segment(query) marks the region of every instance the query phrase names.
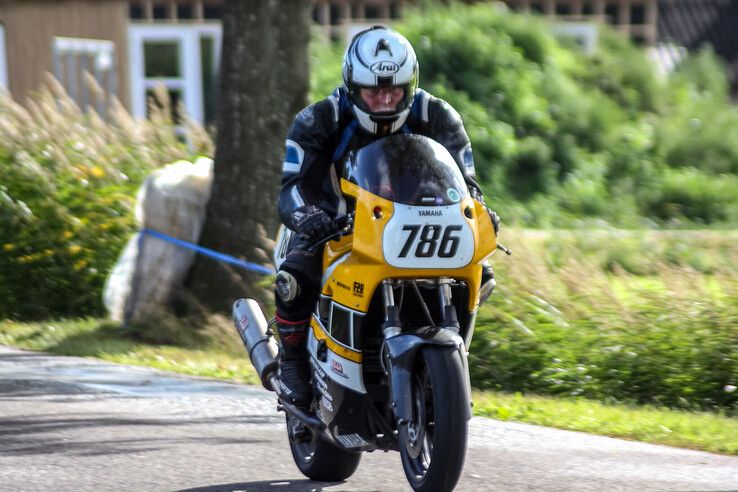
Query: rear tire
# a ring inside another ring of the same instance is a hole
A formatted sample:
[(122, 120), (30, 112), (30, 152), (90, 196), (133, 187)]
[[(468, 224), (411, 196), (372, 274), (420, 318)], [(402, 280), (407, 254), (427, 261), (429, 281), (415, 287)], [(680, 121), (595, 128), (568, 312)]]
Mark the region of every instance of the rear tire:
[(453, 490), (459, 479), (464, 465), (468, 427), (467, 415), (469, 402), (466, 395), (464, 366), (457, 348), (426, 346), (418, 356), (412, 386), (413, 412), (412, 421), (400, 427), (400, 449), (403, 466), (407, 479), (414, 490), (420, 492), (440, 492)]
[(312, 480), (333, 482), (342, 481), (350, 477), (358, 467), (362, 453), (345, 451), (322, 439), (309, 429), (305, 428), (298, 420), (288, 414), (287, 423), (290, 446), (294, 461), (301, 473)]

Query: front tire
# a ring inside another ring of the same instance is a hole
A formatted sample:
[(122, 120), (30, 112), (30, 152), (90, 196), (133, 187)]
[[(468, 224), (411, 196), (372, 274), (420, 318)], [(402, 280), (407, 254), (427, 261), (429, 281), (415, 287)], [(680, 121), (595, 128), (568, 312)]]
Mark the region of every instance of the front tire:
[(400, 427), (400, 449), (403, 466), (407, 479), (414, 490), (420, 492), (440, 492), (453, 490), (462, 472), (465, 457), (468, 427), (467, 416), (469, 402), (466, 395), (464, 367), (458, 350), (454, 348), (431, 346), (422, 348), (422, 356), (418, 357), (412, 384), (413, 418), (410, 422)]
[(362, 452), (351, 452), (341, 449), (322, 439), (311, 430), (307, 428), (297, 419), (287, 414), (287, 424), (290, 446), (294, 461), (301, 473), (312, 480), (332, 482), (343, 481), (352, 475), (358, 467)]

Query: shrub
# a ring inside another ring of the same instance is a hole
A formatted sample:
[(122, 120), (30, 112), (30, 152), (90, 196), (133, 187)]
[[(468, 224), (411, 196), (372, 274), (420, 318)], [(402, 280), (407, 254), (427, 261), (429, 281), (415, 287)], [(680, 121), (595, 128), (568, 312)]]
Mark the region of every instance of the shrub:
[[(493, 196), (507, 221), (531, 226), (577, 226), (595, 217), (620, 226), (635, 227), (658, 224), (722, 223), (735, 224), (734, 201), (726, 197), (708, 201), (705, 190), (720, 191), (708, 175), (738, 174), (738, 111), (728, 102), (725, 70), (709, 50), (686, 57), (669, 79), (657, 76), (644, 52), (631, 44), (626, 37), (605, 27), (599, 28), (597, 49), (586, 55), (571, 42), (554, 38), (543, 18), (512, 13), (490, 4), (435, 6), (425, 4), (421, 10), (410, 10), (397, 28), (406, 35), (416, 49), (421, 69), (421, 85), (452, 104), (463, 117), (474, 150), (478, 176), (487, 194)], [(324, 97), (340, 80), (339, 70), (342, 47), (322, 41), (314, 43), (314, 93)], [(668, 168), (695, 168), (683, 183), (697, 188), (676, 194), (673, 189), (676, 177)], [(597, 180), (584, 179), (592, 162), (596, 164)], [(658, 196), (678, 201), (661, 203)]]
[(78, 316), (101, 313), (101, 293), (104, 282), (120, 251), (135, 227), (133, 209), (136, 189), (152, 168), (176, 159), (192, 157), (193, 152), (212, 153), (212, 145), (206, 133), (191, 122), (185, 123), (191, 149), (176, 136), (166, 103), (158, 112), (155, 108), (150, 121), (135, 121), (115, 102), (109, 109), (110, 121), (106, 122), (92, 110), (83, 113), (55, 81), (49, 80), (49, 87), (40, 92), (27, 110), (3, 95), (0, 100), (0, 263), (0, 317), (19, 318), (43, 318), (51, 316)]

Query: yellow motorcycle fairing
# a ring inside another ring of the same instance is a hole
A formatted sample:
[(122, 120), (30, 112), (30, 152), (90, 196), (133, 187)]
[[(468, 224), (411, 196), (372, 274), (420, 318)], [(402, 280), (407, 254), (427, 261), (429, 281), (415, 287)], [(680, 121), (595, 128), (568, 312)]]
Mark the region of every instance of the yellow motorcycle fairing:
[[(481, 282), (482, 264), (496, 249), (496, 237), (491, 221), (482, 204), (468, 197), (455, 205), (471, 231), (473, 250), (470, 261), (462, 266), (454, 268), (402, 268), (388, 264), (383, 245), (383, 236), (387, 225), (394, 215), (397, 207), (404, 206), (378, 196), (342, 178), (341, 189), (345, 195), (353, 198), (356, 204), (353, 233), (326, 244), (324, 250), (322, 295), (331, 299), (335, 303), (358, 313), (367, 313), (374, 293), (383, 280), (407, 278), (425, 279), (445, 277), (465, 282), (469, 288), (468, 311), (472, 312), (477, 309), (479, 301), (479, 286)], [(358, 362), (362, 361), (359, 351), (333, 340), (315, 316), (311, 322), (317, 339), (325, 340), (331, 350), (345, 358)], [(423, 220), (427, 223), (434, 221), (431, 217)]]

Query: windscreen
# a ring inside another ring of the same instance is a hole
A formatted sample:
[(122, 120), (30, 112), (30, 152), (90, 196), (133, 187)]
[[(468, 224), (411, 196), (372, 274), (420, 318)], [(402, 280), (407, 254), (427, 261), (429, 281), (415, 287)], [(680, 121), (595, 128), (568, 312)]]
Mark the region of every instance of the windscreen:
[(429, 138), (418, 135), (400, 134), (384, 138), (349, 154), (344, 169), (344, 177), (366, 190), (385, 199), (402, 204), (423, 206), (448, 205), (457, 203), (468, 195), (468, 190), (459, 167), (446, 149), (440, 144)]

